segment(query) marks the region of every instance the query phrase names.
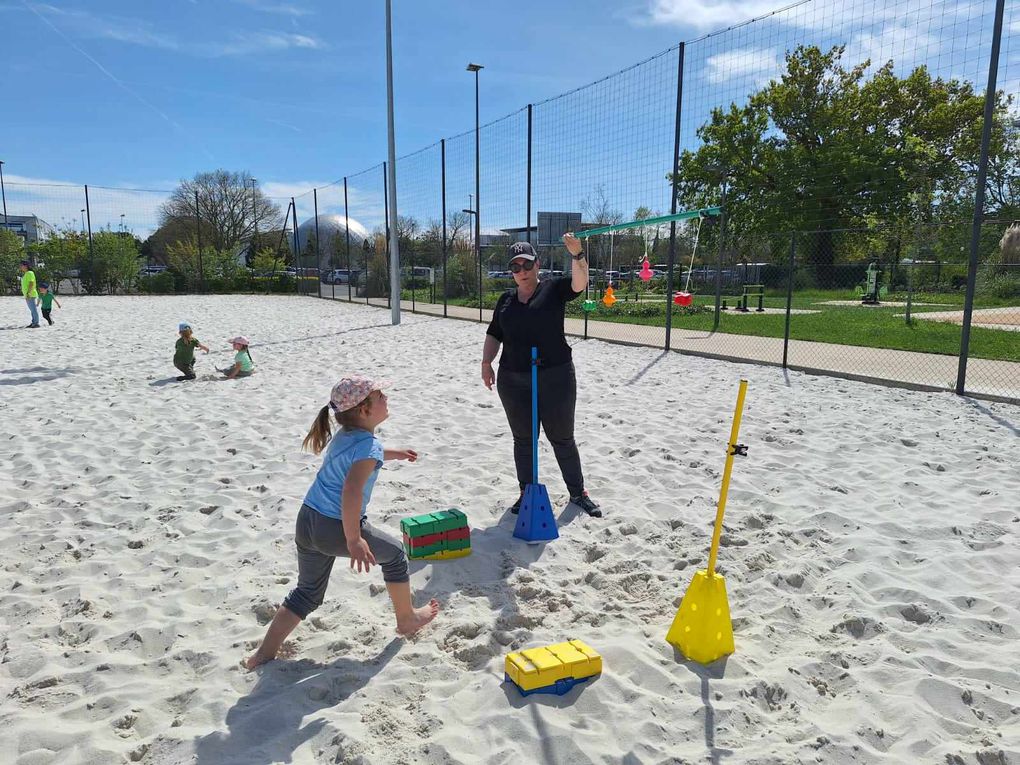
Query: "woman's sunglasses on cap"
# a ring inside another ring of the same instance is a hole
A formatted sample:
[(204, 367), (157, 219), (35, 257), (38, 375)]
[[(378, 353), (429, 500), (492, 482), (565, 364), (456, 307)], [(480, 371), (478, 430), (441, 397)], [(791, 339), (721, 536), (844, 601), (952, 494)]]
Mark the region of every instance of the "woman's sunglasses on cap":
[(508, 267), (511, 272), (515, 274), (519, 273), (522, 271), (531, 271), (535, 265), (535, 261), (529, 260), (521, 263), (513, 262)]

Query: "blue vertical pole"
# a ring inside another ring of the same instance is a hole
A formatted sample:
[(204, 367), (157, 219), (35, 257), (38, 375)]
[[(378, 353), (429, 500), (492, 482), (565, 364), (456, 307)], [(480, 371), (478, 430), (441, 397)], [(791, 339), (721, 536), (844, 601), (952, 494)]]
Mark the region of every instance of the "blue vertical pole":
[(538, 377), (537, 373), (538, 363), (538, 354), (537, 347), (532, 347), (531, 351), (532, 379), (532, 415), (533, 445), (533, 479), (532, 483), (537, 485), (539, 482), (538, 469)]

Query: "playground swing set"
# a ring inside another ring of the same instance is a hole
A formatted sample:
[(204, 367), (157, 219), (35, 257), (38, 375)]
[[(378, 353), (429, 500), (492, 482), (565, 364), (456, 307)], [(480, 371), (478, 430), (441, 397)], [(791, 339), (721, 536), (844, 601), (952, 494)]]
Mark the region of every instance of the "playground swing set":
[[(608, 225), (574, 233), (579, 240), (605, 234), (610, 234), (610, 269), (611, 271), (614, 245), (614, 234), (618, 231), (636, 228), (647, 230), (662, 224), (697, 219), (698, 225), (691, 261), (684, 290), (674, 293), (673, 302), (678, 305), (689, 306), (693, 301), (693, 296), (689, 291), (692, 265), (698, 251), (702, 222), (717, 218), (722, 214), (722, 207), (716, 206), (683, 211), (678, 213)], [(637, 274), (645, 282), (652, 280), (654, 273), (650, 264), (651, 249), (654, 239), (646, 235), (644, 239), (645, 251), (641, 270)], [(601, 300), (605, 307), (611, 307), (618, 301), (611, 280)], [(599, 302), (589, 296), (589, 287), (586, 287), (585, 299), (582, 304), (582, 308), (585, 313), (593, 313), (597, 308)]]

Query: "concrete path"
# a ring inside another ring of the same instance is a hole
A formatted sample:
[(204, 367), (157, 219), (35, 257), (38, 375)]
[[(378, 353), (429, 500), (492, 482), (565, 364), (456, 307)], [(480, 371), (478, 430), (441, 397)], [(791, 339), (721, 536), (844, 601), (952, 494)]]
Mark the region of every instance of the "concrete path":
[[(911, 387), (951, 390), (955, 388), (959, 359), (955, 356), (797, 340), (790, 340), (787, 354), (788, 368), (878, 382), (890, 382)], [(673, 328), (670, 349), (683, 353), (732, 361), (782, 365), (784, 339), (687, 330)], [(970, 358), (967, 372), (967, 392), (1010, 399), (1020, 403), (1020, 363)], [(588, 320), (586, 333), (584, 319), (567, 318), (565, 327), (568, 334), (619, 343), (664, 348), (666, 331), (661, 327)], [(447, 313), (449, 318), (479, 321), (479, 309), (449, 305)], [(416, 313), (443, 316), (443, 305), (415, 302)], [(490, 322), (492, 311), (482, 310), (482, 322)], [(411, 311), (411, 301), (402, 301), (402, 310)], [(331, 296), (327, 284), (322, 293), (325, 298)], [(377, 306), (385, 307), (385, 302), (378, 302)]]

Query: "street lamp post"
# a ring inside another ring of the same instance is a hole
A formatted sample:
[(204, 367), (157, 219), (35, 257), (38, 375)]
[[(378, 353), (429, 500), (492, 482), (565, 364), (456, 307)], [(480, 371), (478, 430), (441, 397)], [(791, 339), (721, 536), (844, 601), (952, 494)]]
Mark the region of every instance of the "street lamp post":
[(470, 62), (465, 70), (474, 73), (475, 77), (475, 181), (475, 200), (474, 204), (475, 232), (475, 251), (478, 268), (479, 321), (482, 322), (482, 271), (480, 253), (480, 159), (479, 126), (479, 77), (478, 72), (484, 67)]
[(81, 225), (83, 236), (85, 232), (85, 208), (80, 209), (81, 217)]
[(3, 172), (2, 168), (5, 161), (0, 160), (0, 197), (2, 197), (3, 206), (4, 224), (6, 228), (8, 222), (7, 213), (5, 193), (3, 178)]
[(125, 228), (124, 227), (124, 222), (125, 214), (121, 213), (119, 217), (120, 217), (120, 232), (124, 232)]

